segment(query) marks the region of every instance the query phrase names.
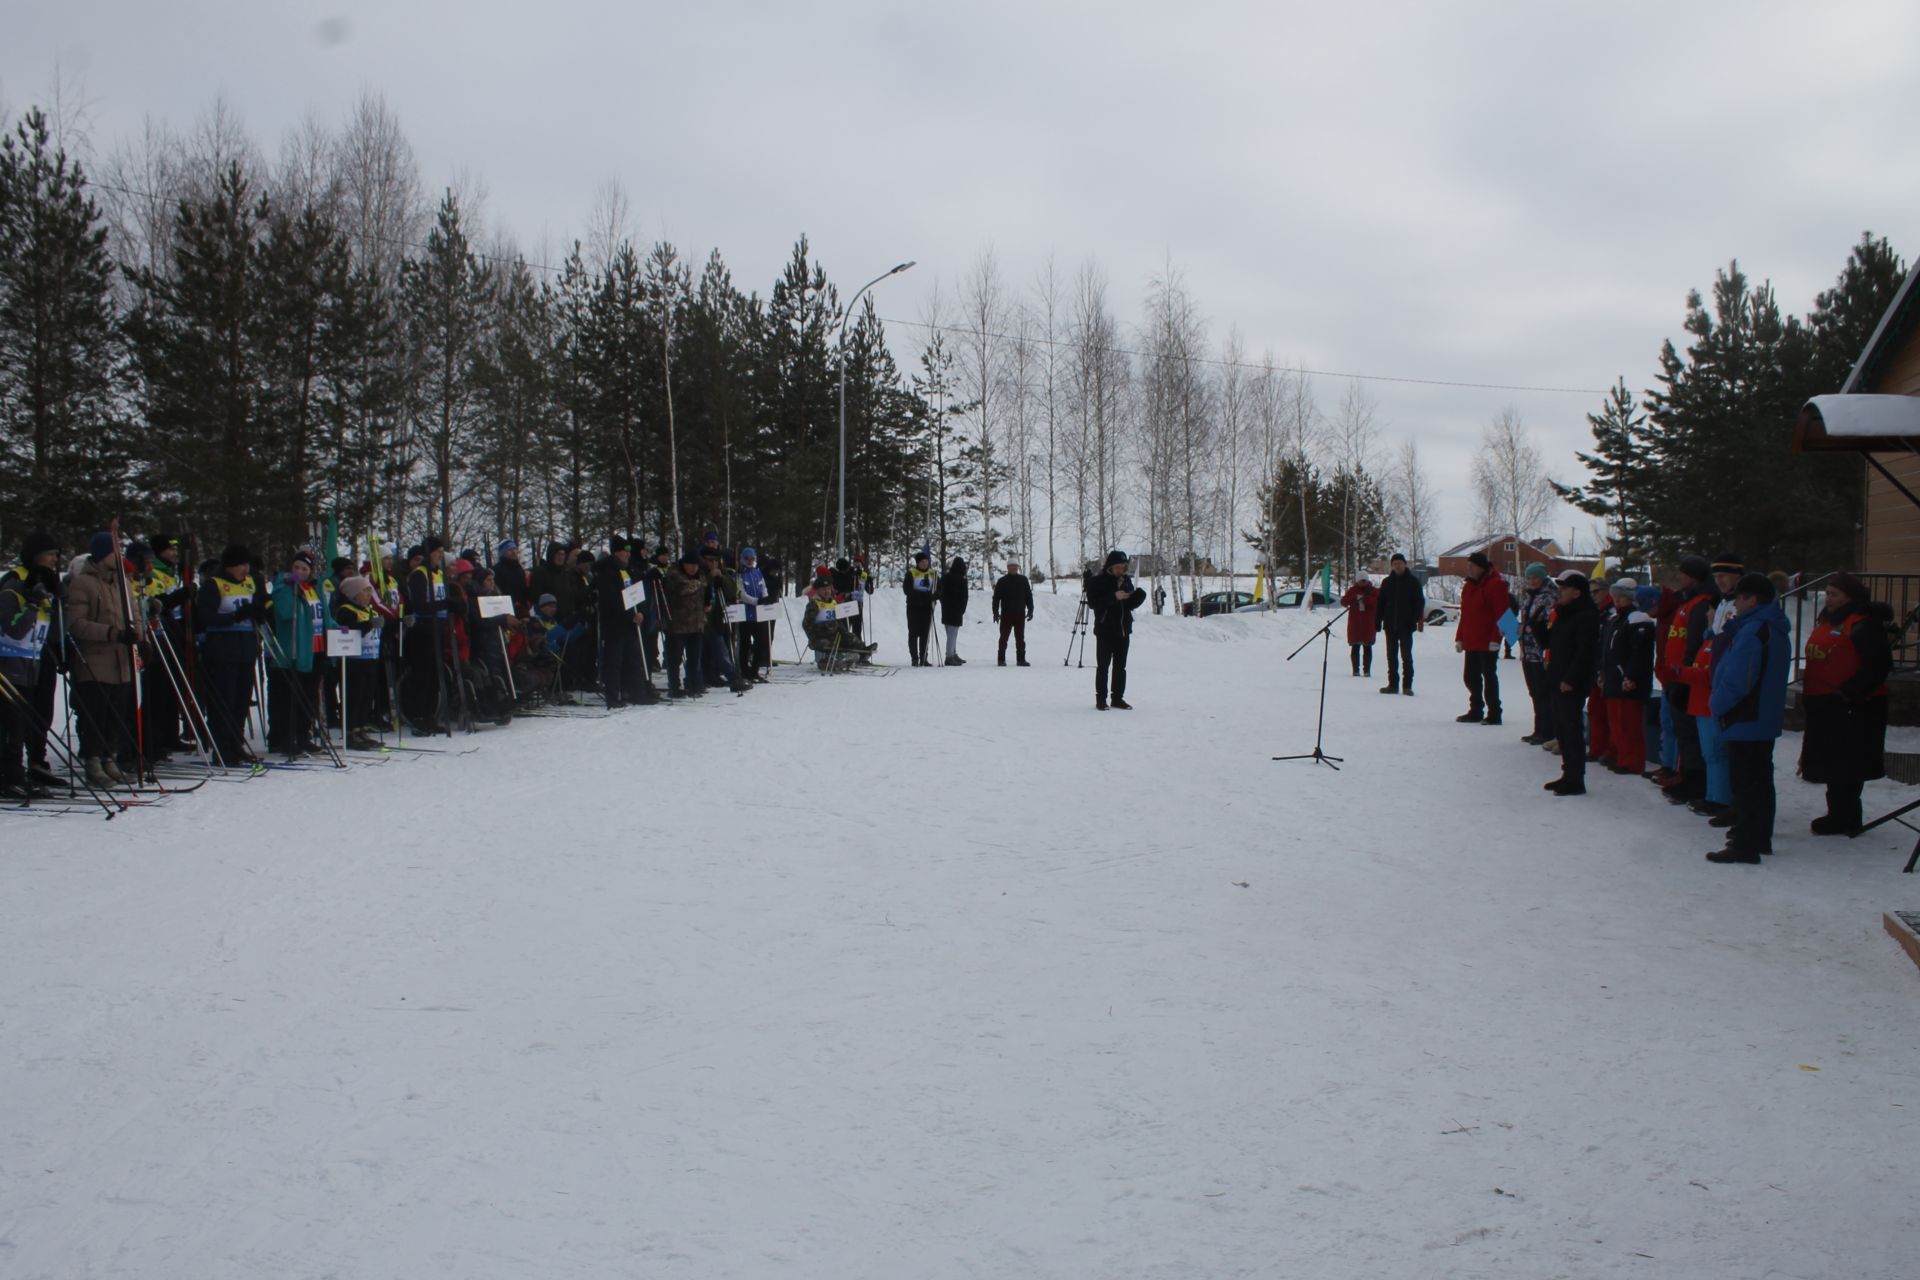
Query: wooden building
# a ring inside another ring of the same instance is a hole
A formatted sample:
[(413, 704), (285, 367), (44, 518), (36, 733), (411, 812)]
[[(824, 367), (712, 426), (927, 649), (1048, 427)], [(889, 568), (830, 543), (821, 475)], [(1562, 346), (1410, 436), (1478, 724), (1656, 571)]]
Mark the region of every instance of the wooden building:
[(1817, 396), (1800, 411), (1793, 448), (1803, 451), (1850, 451), (1866, 456), (1864, 516), (1856, 569), (1865, 573), (1920, 574), (1920, 393), (1920, 270), (1911, 270), (1838, 394)]
[(1481, 551), (1504, 576), (1511, 578), (1534, 562), (1543, 564), (1550, 575), (1555, 576), (1567, 569), (1577, 569), (1584, 573), (1590, 570), (1597, 559), (1596, 555), (1581, 557), (1570, 556), (1551, 538), (1536, 542), (1514, 536), (1482, 535), (1444, 551), (1436, 558), (1435, 572), (1444, 577), (1465, 577), (1470, 555)]

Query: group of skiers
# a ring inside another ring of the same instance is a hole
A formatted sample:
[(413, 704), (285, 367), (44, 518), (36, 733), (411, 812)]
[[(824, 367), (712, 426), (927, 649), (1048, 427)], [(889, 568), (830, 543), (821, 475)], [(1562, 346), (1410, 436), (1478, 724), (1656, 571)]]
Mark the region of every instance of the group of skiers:
[[(340, 730), (347, 750), (382, 750), (375, 731), (404, 725), (426, 738), (457, 722), (508, 721), (519, 707), (568, 704), (595, 690), (610, 708), (703, 696), (716, 686), (741, 694), (768, 680), (785, 583), (779, 561), (762, 562), (753, 546), (725, 547), (711, 528), (681, 555), (615, 535), (602, 552), (555, 541), (530, 569), (511, 538), (498, 544), (491, 564), (474, 548), (456, 554), (436, 535), (400, 554), (379, 551), (359, 563), (301, 548), (273, 567), (239, 543), (190, 567), (187, 548), (171, 535), (127, 542), (104, 530), (68, 563), (57, 540), (37, 530), (23, 540), (20, 563), (0, 577), (0, 797), (31, 801), (78, 780), (97, 790), (137, 787), (186, 756), (229, 768), (332, 751), (330, 730)], [(875, 650), (859, 608), (875, 586), (864, 554), (817, 566), (802, 590), (801, 628), (816, 663), (868, 664)], [(901, 577), (915, 666), (925, 665), (935, 607), (945, 627), (944, 664), (955, 666), (969, 599), (966, 561), (957, 558), (939, 574), (924, 547)], [(1025, 626), (1035, 612), (1031, 583), (1013, 563), (992, 590), (1001, 666), (1012, 639), (1017, 665), (1027, 666)], [(64, 676), (78, 746), (55, 729), (57, 685)]]
[[(1587, 764), (1656, 783), (1669, 803), (1686, 807), (1727, 833), (1725, 845), (1705, 854), (1715, 863), (1756, 863), (1771, 852), (1775, 821), (1774, 748), (1782, 730), (1795, 647), (1781, 597), (1801, 592), (1785, 575), (1751, 572), (1737, 553), (1687, 556), (1660, 586), (1621, 576), (1606, 584), (1572, 569), (1551, 577), (1543, 564), (1529, 564), (1517, 594), (1482, 552), (1469, 558), (1456, 636), (1470, 702), (1459, 723), (1497, 726), (1504, 721), (1498, 675), (1501, 649), (1516, 638), (1533, 712), (1531, 730), (1521, 740), (1560, 755), (1561, 775), (1544, 785), (1555, 797), (1585, 794)], [(1811, 824), (1814, 835), (1850, 834), (1861, 827), (1863, 782), (1882, 775), (1887, 675), (1891, 667), (1887, 613), (1858, 578), (1842, 573), (1824, 579), (1824, 606), (1805, 641), (1803, 662), (1805, 725), (1800, 776), (1826, 786), (1827, 812)]]

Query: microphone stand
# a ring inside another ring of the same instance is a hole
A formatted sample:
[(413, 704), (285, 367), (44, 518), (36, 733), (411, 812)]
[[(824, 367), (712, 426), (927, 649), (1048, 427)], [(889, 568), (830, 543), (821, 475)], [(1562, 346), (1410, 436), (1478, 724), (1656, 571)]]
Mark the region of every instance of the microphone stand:
[(1310, 753), (1272, 757), (1274, 761), (1308, 760), (1338, 771), (1345, 758), (1330, 756), (1323, 751), (1323, 739), (1331, 632), (1334, 625), (1347, 615), (1349, 609), (1343, 608), (1314, 635), (1310, 636), (1287, 657), (1286, 661), (1290, 662), (1309, 646), (1314, 638), (1323, 639), (1323, 657), (1320, 681), (1319, 706), (1315, 745)]

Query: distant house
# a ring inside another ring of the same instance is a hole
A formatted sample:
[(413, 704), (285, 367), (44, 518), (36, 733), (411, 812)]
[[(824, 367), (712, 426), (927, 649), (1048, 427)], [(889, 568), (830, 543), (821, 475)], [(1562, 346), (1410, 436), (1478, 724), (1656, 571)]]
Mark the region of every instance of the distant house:
[(1837, 394), (1815, 396), (1799, 414), (1793, 447), (1801, 451), (1846, 451), (1861, 453), (1869, 466), (1864, 476), (1865, 513), (1856, 568), (1867, 573), (1920, 574), (1920, 455), (1914, 448), (1920, 441), (1920, 270), (1911, 270)]
[(1506, 576), (1511, 577), (1531, 563), (1542, 563), (1553, 576), (1569, 569), (1590, 570), (1599, 556), (1570, 554), (1551, 538), (1535, 541), (1510, 535), (1482, 535), (1445, 550), (1436, 558), (1435, 571), (1442, 577), (1465, 577), (1471, 555), (1480, 551)]

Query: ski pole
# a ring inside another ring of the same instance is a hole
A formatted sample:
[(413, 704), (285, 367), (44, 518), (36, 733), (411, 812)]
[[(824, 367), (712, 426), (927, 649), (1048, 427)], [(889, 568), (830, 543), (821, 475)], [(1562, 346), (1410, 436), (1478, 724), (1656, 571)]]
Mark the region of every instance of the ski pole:
[[(51, 746), (59, 742), (51, 735), (50, 728), (38, 714), (37, 710), (8, 677), (0, 672), (0, 693), (16, 705), (34, 728), (49, 730), (48, 742)], [(59, 744), (58, 753), (68, 768), (70, 779), (77, 779), (80, 785), (101, 806), (109, 820), (126, 807), (113, 805), (95, 789), (82, 771), (77, 770), (73, 757), (64, 744)], [(71, 794), (72, 784), (70, 780), (69, 789)]]
[(272, 653), (275, 661), (282, 664), (287, 676), (287, 683), (296, 703), (312, 722), (318, 724), (322, 731), (320, 741), (335, 766), (343, 769), (348, 767), (340, 753), (335, 749), (323, 719), (317, 718), (315, 705), (297, 678), (298, 673), (290, 659), (278, 645), (277, 638), (268, 627), (256, 624), (256, 629)]

